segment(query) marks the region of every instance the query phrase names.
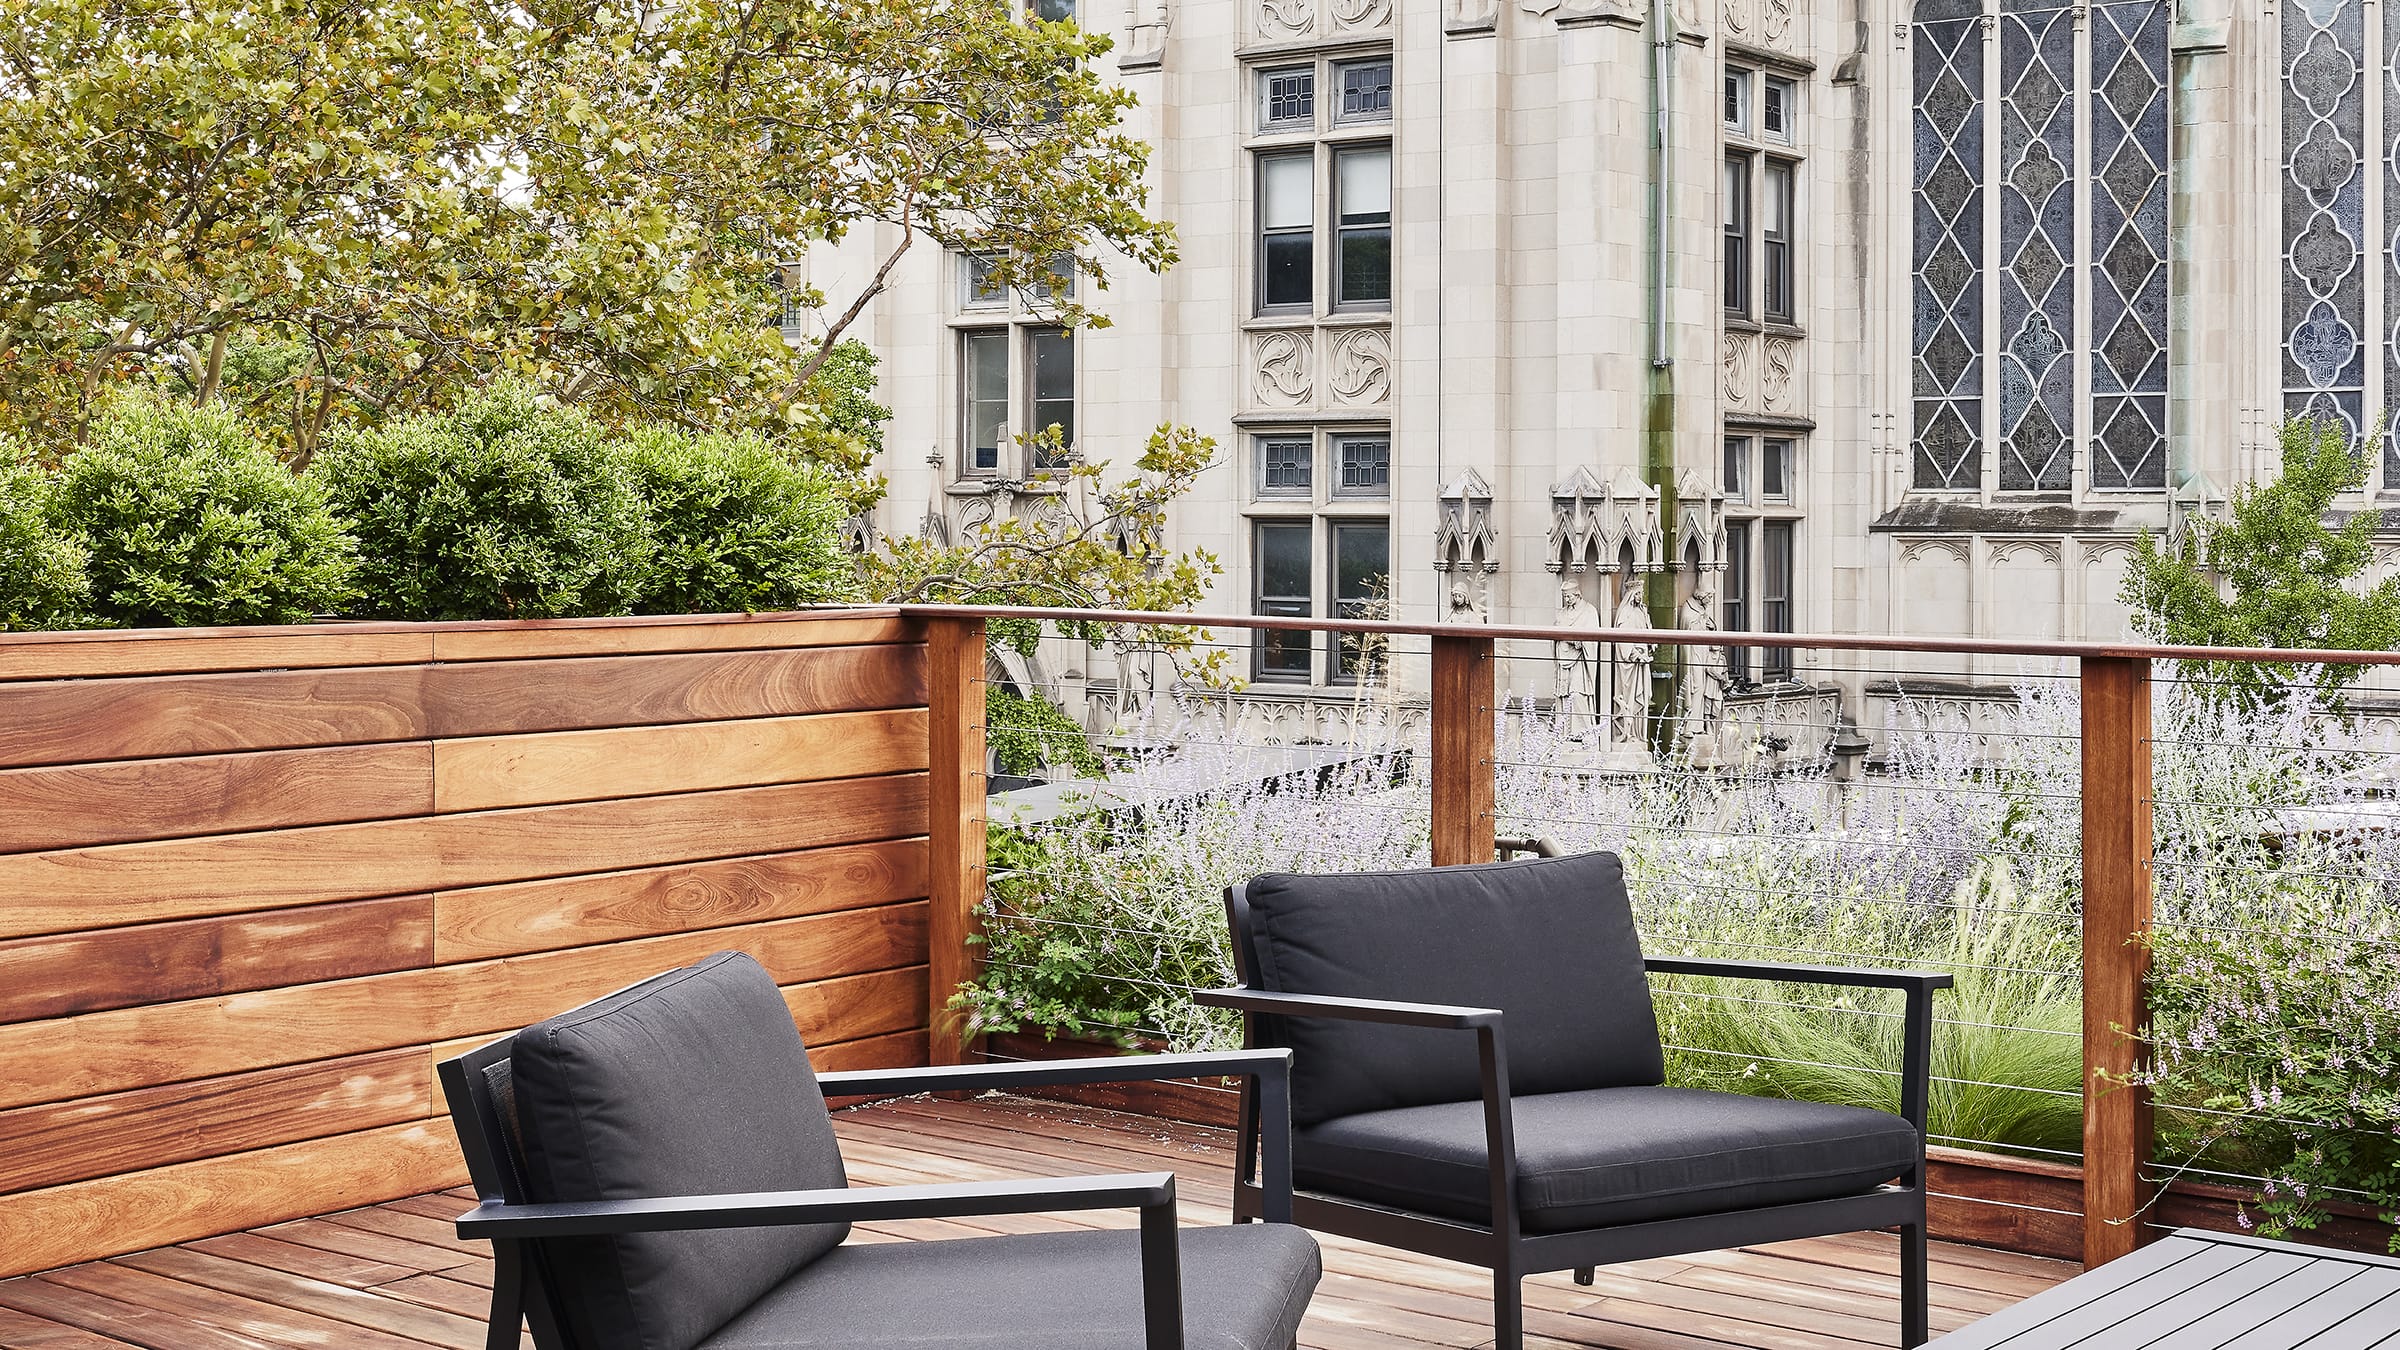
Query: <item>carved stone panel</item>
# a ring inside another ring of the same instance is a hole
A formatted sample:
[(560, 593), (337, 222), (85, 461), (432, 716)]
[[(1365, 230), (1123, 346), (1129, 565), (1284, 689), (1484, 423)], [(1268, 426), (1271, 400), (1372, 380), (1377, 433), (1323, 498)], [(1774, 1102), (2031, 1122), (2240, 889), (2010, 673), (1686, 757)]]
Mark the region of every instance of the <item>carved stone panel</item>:
[(1767, 45), (1779, 48), (1788, 48), (1792, 34), (1795, 0), (1761, 0), (1759, 28), (1761, 36)]
[(1335, 31), (1342, 33), (1371, 31), (1390, 27), (1392, 18), (1392, 0), (1328, 0), (1328, 11)]
[(1257, 405), (1269, 408), (1300, 408), (1312, 403), (1314, 392), (1312, 333), (1306, 330), (1275, 330), (1251, 335), (1252, 396)]
[(1731, 407), (1745, 409), (1755, 407), (1755, 381), (1756, 349), (1759, 339), (1755, 333), (1729, 332), (1723, 335), (1721, 346), (1721, 388), (1724, 402)]
[(1745, 42), (1755, 41), (1757, 24), (1755, 12), (1759, 0), (1722, 0), (1721, 22), (1724, 33), (1728, 41)]
[(1343, 328), (1330, 331), (1328, 382), (1334, 401), (1345, 406), (1377, 406), (1390, 401), (1391, 342), (1388, 330), (1377, 328)]
[(1445, 0), (1445, 31), (1452, 36), (1481, 35), (1496, 31), (1500, 6), (1498, 0)]
[(1760, 378), (1760, 394), (1763, 407), (1770, 412), (1793, 412), (1795, 367), (1800, 357), (1800, 345), (1794, 338), (1773, 335), (1765, 340)]
[(1316, 26), (1317, 0), (1257, 0), (1254, 16), (1258, 37), (1264, 41), (1287, 41), (1311, 36)]

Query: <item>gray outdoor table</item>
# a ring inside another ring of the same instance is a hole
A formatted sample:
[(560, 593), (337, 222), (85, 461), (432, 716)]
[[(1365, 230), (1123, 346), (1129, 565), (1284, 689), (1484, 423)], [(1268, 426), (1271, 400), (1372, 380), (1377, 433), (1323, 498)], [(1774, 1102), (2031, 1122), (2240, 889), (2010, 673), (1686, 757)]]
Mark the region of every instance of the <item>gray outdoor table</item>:
[(1929, 1350), (2069, 1350), (2073, 1347), (2139, 1350), (2400, 1350), (2400, 1260), (2186, 1229), (1933, 1342)]

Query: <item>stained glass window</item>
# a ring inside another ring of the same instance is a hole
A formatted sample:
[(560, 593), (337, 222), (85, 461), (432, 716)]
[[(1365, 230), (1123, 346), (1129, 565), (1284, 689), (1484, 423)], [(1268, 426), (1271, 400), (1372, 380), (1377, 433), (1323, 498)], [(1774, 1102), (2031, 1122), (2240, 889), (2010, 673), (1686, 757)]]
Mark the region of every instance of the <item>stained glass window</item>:
[(2090, 161), (2096, 179), (2090, 191), (2092, 385), (2090, 484), (2095, 489), (2159, 490), (2166, 486), (2167, 289), (2166, 248), (2167, 61), (2170, 15), (2162, 5), (2141, 3), (2095, 5), (2091, 19)]
[(2301, 0), (2286, 7), (2282, 16), (2283, 260), (2283, 378), (2287, 413), (2340, 417), (2354, 430), (2362, 425), (2365, 388), (2365, 271), (2363, 247), (2365, 213), (2366, 75), (2363, 5), (2354, 0)]
[(1983, 361), (1984, 50), (1976, 0), (1920, 0), (1913, 32), (1915, 113), (1913, 118), (1915, 275), (1912, 290), (1914, 317), (1914, 484), (1922, 489), (1972, 489), (1980, 486)]
[(2001, 239), (1999, 392), (2001, 405), (1998, 486), (2003, 491), (2064, 491), (2071, 487), (2075, 391), (2069, 348), (2074, 333), (2075, 165), (2075, 22), (2064, 8), (2003, 16), (1998, 30), (2004, 99), (1999, 109), (2002, 177), (1999, 185)]

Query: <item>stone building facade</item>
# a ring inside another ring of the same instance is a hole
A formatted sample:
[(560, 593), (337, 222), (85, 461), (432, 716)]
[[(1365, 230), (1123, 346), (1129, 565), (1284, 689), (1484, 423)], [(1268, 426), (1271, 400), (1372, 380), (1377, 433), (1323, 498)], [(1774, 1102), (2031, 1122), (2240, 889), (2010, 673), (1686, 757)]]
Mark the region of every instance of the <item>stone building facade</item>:
[[(1190, 423), (1220, 440), (1226, 459), (1170, 524), (1175, 547), (1207, 547), (1227, 565), (1209, 610), (1517, 622), (1646, 612), (1654, 626), (2082, 640), (2126, 632), (2117, 586), (2133, 537), (2216, 505), (2269, 462), (2285, 410), (2319, 410), (2370, 428), (2400, 382), (2400, 1), (2372, 0), (1082, 0), (1079, 21), (1114, 34), (1117, 77), (1140, 97), (1132, 128), (1155, 144), (1154, 209), (1179, 226), (1183, 261), (1162, 277), (1119, 268), (1101, 303), (1115, 326), (1069, 336), (1046, 325), (1037, 299), (979, 293), (971, 258), (912, 253), (866, 320), (894, 415), (883, 531), (962, 527), (1017, 500), (1013, 433), (1061, 420), (1080, 454), (1124, 460), (1157, 423)], [(1257, 690), (1340, 702), (1357, 654), (1323, 641), (1260, 645), (1250, 659)], [(1744, 658), (1733, 693), (1827, 675), (1804, 654)], [(1510, 664), (1517, 692), (1550, 696), (1545, 652)], [(2368, 493), (2400, 492), (2400, 451), (2386, 451)], [(1945, 658), (1926, 676), (2001, 676)]]

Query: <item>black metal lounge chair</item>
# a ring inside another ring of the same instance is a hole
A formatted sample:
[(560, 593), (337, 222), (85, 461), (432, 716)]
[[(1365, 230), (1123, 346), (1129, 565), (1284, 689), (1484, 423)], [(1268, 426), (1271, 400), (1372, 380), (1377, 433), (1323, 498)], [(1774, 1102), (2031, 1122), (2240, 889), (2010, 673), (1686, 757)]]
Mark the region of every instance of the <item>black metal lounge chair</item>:
[[(1924, 1150), (1932, 995), (1950, 976), (1731, 960), (1643, 958), (1617, 856), (1598, 854), (1415, 871), (1323, 876), (1263, 875), (1227, 893), (1239, 989), (1201, 993), (1199, 1002), (1245, 1012), (1248, 1045), (1291, 1049), (1295, 1218), (1306, 1227), (1487, 1267), (1494, 1272), (1496, 1347), (1523, 1345), (1522, 1278), (1571, 1267), (1585, 1283), (1599, 1264), (1860, 1230), (1901, 1228), (1902, 1345), (1927, 1340)], [(1646, 971), (1898, 989), (1907, 995), (1901, 1113), (1668, 1087)], [(1237, 1214), (1258, 1213), (1266, 1197), (1246, 1183), (1237, 1189)], [(1241, 1175), (1262, 1132), (1245, 1105)]]
[[(1282, 1127), (1289, 1055), (1276, 1051), (815, 1075), (774, 980), (747, 955), (724, 953), (661, 975), (440, 1064), (440, 1075), (481, 1204), (458, 1221), (461, 1237), (492, 1239), (496, 1261), (490, 1347), (515, 1347), (528, 1319), (538, 1350), (765, 1350), (769, 1347), (913, 1347), (1280, 1350), (1290, 1346), (1321, 1271), (1314, 1239), (1286, 1222), (1178, 1229), (1172, 1173), (849, 1190), (823, 1094), (872, 1095), (1045, 1083), (1245, 1074), (1266, 1120), (1262, 1215), (1288, 1215), (1290, 1177)], [(852, 1221), (1101, 1208), (1137, 1208), (1140, 1228), (897, 1243), (848, 1243)]]

